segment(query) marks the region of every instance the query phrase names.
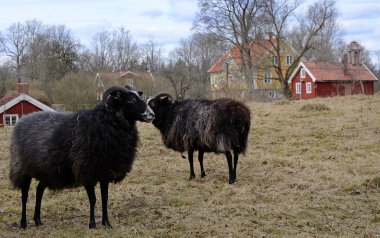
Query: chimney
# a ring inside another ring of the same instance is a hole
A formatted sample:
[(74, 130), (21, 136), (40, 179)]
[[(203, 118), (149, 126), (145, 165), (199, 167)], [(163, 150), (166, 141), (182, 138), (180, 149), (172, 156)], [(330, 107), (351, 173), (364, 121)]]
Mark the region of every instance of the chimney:
[(347, 53), (344, 53), (342, 61), (343, 67), (344, 68), (344, 72), (345, 74), (348, 73), (348, 57)]
[(22, 83), (20, 79), (18, 79), (17, 88), (18, 95), (19, 94), (29, 94), (29, 83)]

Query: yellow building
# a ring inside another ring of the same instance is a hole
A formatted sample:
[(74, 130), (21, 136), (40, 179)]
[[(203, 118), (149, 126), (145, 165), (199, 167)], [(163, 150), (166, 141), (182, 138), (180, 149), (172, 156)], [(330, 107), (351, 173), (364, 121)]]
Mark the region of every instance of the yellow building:
[(272, 42), (275, 46), (275, 40), (269, 41), (270, 40), (252, 41), (251, 48), (251, 61), (253, 66), (251, 72), (251, 76), (247, 81), (241, 71), (241, 60), (239, 47), (235, 46), (222, 57), (208, 71), (210, 78), (210, 86), (213, 97), (230, 96), (240, 98), (246, 98), (249, 92), (255, 92), (266, 98), (274, 98), (281, 97), (281, 84), (278, 75), (275, 70), (274, 66), (280, 63), (284, 73), (292, 63), (296, 55), (296, 51), (288, 44), (284, 41), (280, 44), (281, 48), (281, 58), (280, 60), (272, 54), (273, 51)]

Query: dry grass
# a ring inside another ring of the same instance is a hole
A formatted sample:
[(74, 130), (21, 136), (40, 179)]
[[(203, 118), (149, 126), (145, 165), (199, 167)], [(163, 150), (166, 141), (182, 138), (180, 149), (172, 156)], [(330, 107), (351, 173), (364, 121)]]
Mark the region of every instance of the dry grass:
[[(45, 224), (41, 227), (35, 227), (32, 220), (34, 206), (36, 182), (32, 184), (28, 206), (29, 228), (22, 232), (16, 227), (20, 217), (20, 191), (10, 189), (8, 177), (8, 163), (7, 148), (10, 131), (1, 129), (0, 136), (0, 236), (9, 237), (198, 237), (378, 237), (380, 233), (380, 94), (368, 97), (362, 96), (341, 97), (308, 101), (294, 101), (287, 103), (249, 103), (253, 116), (253, 124), (249, 139), (250, 146), (249, 153), (239, 161), (237, 181), (233, 186), (228, 184), (227, 164), (223, 155), (206, 154), (205, 161), (207, 177), (199, 178), (199, 166), (196, 162), (196, 180), (188, 181), (188, 164), (179, 154), (164, 148), (158, 131), (149, 124), (139, 124), (141, 139), (138, 158), (131, 173), (122, 183), (110, 186), (110, 220), (115, 229), (107, 230), (100, 225), (101, 217), (99, 188), (97, 188), (98, 200), (96, 210), (98, 230), (88, 230), (88, 201), (83, 188), (56, 192), (47, 190), (42, 203), (42, 219)], [(302, 107), (310, 103), (324, 105), (330, 109), (301, 111)]]

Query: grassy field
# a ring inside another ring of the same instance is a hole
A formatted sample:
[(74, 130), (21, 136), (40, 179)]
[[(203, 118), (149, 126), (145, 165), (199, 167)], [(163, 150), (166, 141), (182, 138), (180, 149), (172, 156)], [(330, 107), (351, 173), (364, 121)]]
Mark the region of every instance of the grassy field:
[(11, 131), (7, 129), (0, 129), (0, 236), (7, 237), (369, 237), (380, 237), (380, 94), (373, 96), (355, 96), (303, 101), (285, 101), (269, 103), (248, 103), (253, 115), (248, 154), (240, 159), (237, 171), (237, 183), (228, 185), (228, 169), (224, 155), (205, 154), (206, 177), (201, 179), (199, 165), (195, 162), (196, 179), (189, 181), (188, 162), (177, 153), (163, 147), (158, 131), (150, 124), (139, 124), (140, 136), (139, 154), (132, 171), (122, 183), (110, 185), (109, 217), (114, 229), (108, 230), (101, 226), (100, 192), (97, 186), (96, 220), (99, 227), (95, 230), (88, 230), (89, 208), (87, 197), (83, 188), (60, 191), (46, 191), (42, 204), (42, 227), (35, 227), (33, 220), (36, 181), (32, 183), (28, 204), (27, 216), (29, 220), (29, 227), (24, 231), (17, 228), (20, 217), (21, 207), (20, 191), (11, 189), (8, 177), (8, 144)]

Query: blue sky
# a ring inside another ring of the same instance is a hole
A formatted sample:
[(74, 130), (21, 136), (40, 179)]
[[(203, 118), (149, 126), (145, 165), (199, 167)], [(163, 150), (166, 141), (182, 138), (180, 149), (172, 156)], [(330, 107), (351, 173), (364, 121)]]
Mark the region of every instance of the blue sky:
[[(166, 51), (173, 49), (183, 38), (187, 38), (191, 33), (192, 22), (198, 9), (196, 0), (114, 0), (110, 1), (100, 0), (0, 0), (1, 11), (0, 18), (0, 30), (3, 34), (11, 24), (19, 22), (23, 23), (27, 20), (36, 19), (45, 24), (65, 24), (83, 44), (87, 44), (95, 33), (105, 30), (111, 31), (123, 26), (132, 33), (135, 40), (139, 43), (145, 43), (153, 39)], [(340, 12), (340, 22), (346, 33), (345, 39), (348, 43), (353, 40), (357, 41), (370, 51), (380, 51), (380, 0), (337, 0), (337, 5)], [(314, 2), (314, 0), (307, 0), (306, 3)]]

